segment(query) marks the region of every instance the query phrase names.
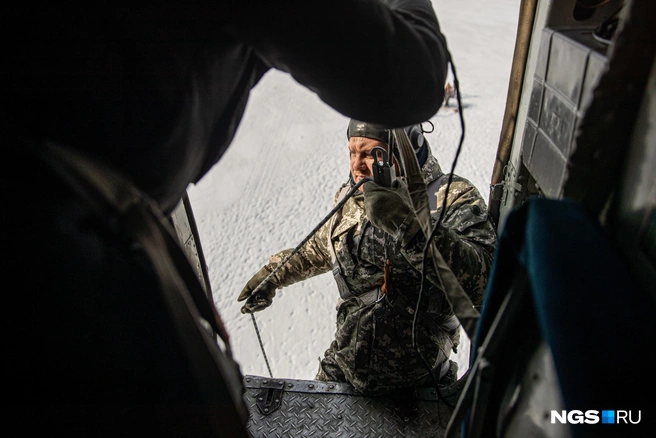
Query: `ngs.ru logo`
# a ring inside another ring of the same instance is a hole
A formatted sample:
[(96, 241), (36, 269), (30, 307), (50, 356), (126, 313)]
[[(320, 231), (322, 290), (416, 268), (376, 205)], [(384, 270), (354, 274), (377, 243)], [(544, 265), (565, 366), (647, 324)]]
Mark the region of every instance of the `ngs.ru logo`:
[(563, 411), (551, 410), (551, 423), (554, 424), (558, 421), (562, 424), (596, 424), (600, 422), (603, 424), (639, 424), (641, 420), (641, 411), (635, 412), (623, 410), (602, 410), (601, 412), (596, 410), (588, 410), (584, 412), (579, 410), (570, 410), (572, 411), (561, 410)]

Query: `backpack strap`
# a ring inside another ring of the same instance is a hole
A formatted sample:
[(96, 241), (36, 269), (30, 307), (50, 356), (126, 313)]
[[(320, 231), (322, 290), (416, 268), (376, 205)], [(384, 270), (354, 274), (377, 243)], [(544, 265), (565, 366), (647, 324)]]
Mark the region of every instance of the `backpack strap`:
[[(328, 244), (333, 275), (338, 288), (341, 299), (345, 301), (355, 296), (349, 289), (347, 284), (341, 272), (341, 268), (337, 259), (332, 239), (332, 234), (337, 224), (342, 218), (341, 210), (338, 210), (331, 219), (329, 227)], [(341, 189), (336, 198), (335, 203), (339, 203), (346, 195), (350, 190), (349, 185), (344, 185)]]

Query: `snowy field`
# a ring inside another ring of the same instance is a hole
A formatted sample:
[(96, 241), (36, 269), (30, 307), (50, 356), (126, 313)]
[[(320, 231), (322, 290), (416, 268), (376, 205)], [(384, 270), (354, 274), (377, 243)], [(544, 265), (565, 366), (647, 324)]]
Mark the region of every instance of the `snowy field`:
[[(283, 249), (295, 247), (331, 209), (334, 194), (349, 173), (346, 132), (348, 119), (325, 104), (313, 93), (296, 83), (289, 75), (271, 70), (253, 90), (235, 140), (218, 164), (196, 185), (188, 189), (198, 226), (211, 280), (215, 304), (227, 327), (235, 356), (244, 374), (269, 376), (250, 316), (241, 314), (237, 296), (245, 284), (268, 260), (269, 256)], [(502, 122), (515, 38), (520, 0), (433, 0), (433, 5), (452, 54), (460, 82), (467, 136), (455, 172), (471, 180), (486, 200)], [(325, 274), (279, 291), (271, 307), (255, 315), (274, 377), (312, 380), (318, 369), (320, 359), (333, 338), (337, 291), (331, 274)], [(442, 108), (431, 120), (436, 130), (426, 136), (444, 171), (450, 170), (461, 132), (458, 114), (451, 109)], [(467, 356), (459, 353), (460, 375), (466, 367)], [(462, 353), (468, 351), (469, 343), (463, 333)]]

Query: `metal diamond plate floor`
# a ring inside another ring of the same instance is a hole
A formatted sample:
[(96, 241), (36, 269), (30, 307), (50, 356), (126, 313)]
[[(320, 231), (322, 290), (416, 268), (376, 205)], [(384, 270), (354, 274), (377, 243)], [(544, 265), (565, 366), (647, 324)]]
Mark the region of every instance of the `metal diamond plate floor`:
[(439, 437), (443, 437), (452, 409), (440, 401), (434, 388), (419, 389), (409, 393), (377, 397), (366, 397), (355, 394), (351, 385), (340, 383), (283, 379), (274, 379), (256, 376), (245, 376), (244, 383), (246, 389), (245, 400), (250, 410), (248, 430), (255, 437)]

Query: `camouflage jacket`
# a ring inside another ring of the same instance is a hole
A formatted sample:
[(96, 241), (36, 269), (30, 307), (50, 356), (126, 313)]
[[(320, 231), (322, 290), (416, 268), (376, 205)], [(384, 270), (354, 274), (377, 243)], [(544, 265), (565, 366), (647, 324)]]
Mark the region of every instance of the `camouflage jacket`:
[[(339, 300), (335, 339), (325, 354), (317, 379), (347, 381), (363, 393), (375, 394), (399, 388), (419, 385), (426, 380), (428, 373), (412, 347), (412, 321), (421, 281), (424, 235), (420, 232), (403, 248), (387, 234), (370, 223), (365, 212), (363, 194), (357, 193), (344, 204), (334, 220), (329, 221), (275, 274), (275, 280), (283, 287), (332, 270), (331, 245), (342, 277), (351, 293), (357, 297), (380, 288), (384, 281), (384, 266), (387, 259), (391, 261), (391, 292), (384, 300), (364, 302), (356, 298)], [(491, 264), (496, 238), (494, 228), (487, 219), (487, 208), (477, 189), (468, 180), (454, 175), (447, 200), (447, 212), (436, 238), (439, 250), (467, 293), (475, 304), (480, 304)], [(419, 351), (441, 376), (446, 372), (451, 349), (458, 344), (458, 326), (441, 291), (434, 287), (435, 275), (431, 263), (426, 263), (427, 291), (422, 294), (423, 308), (416, 335)], [(444, 175), (434, 157), (430, 155), (422, 170), (427, 185)], [(428, 196), (437, 196), (437, 210), (431, 212), (434, 222), (439, 218), (448, 178), (442, 178), (439, 189)], [(289, 253), (290, 248), (271, 257), (269, 266), (274, 269)], [(344, 184), (336, 196), (337, 201)]]

